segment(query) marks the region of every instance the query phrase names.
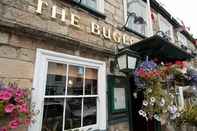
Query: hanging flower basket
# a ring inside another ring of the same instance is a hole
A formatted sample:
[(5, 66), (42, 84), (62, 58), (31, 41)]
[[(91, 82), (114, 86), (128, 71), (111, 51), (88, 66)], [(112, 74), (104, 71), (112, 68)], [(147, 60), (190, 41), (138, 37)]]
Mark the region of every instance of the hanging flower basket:
[[(175, 62), (174, 64), (170, 63), (162, 64), (164, 63), (157, 64), (152, 60), (148, 60), (148, 57), (135, 71), (135, 76), (134, 74), (135, 82), (139, 90), (143, 90), (144, 92), (144, 98), (141, 109), (139, 112), (139, 114), (147, 119), (154, 119), (159, 121), (164, 120), (162, 121), (167, 121), (167, 119), (174, 120), (179, 117), (180, 117), (181, 114), (177, 107), (175, 98), (176, 92), (176, 85), (184, 85), (186, 80), (187, 80), (184, 74), (183, 69), (185, 69), (185, 63), (183, 62)], [(166, 120), (163, 119), (165, 118)]]
[(1, 85), (0, 88), (0, 131), (6, 131), (19, 128), (19, 127), (23, 126), (27, 126), (31, 123), (31, 119), (32, 113), (30, 110), (28, 98), (28, 91), (24, 89), (19, 88), (16, 84), (10, 84), (7, 86)]

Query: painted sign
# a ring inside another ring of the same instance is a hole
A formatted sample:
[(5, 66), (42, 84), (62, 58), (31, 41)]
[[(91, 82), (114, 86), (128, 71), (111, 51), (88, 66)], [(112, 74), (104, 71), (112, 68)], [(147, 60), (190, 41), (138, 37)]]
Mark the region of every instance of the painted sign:
[[(91, 34), (95, 35), (99, 37), (102, 37), (110, 41), (120, 44), (120, 43), (129, 44), (133, 44), (136, 39), (136, 38), (129, 36), (122, 32), (116, 29), (108, 28), (109, 27), (100, 26), (99, 24), (90, 21)], [(55, 5), (54, 5), (51, 7), (49, 7), (49, 5), (47, 1), (42, 0), (38, 0), (37, 9), (36, 8), (36, 13), (41, 14), (44, 8), (51, 8), (52, 12), (51, 11), (51, 16), (53, 19), (57, 19), (57, 15), (59, 15), (61, 16), (60, 20), (63, 22), (67, 21), (66, 20), (66, 10), (60, 8)], [(73, 14), (75, 13), (70, 12), (70, 25), (75, 27), (77, 28), (81, 28), (80, 23), (80, 19), (81, 19), (79, 15)]]

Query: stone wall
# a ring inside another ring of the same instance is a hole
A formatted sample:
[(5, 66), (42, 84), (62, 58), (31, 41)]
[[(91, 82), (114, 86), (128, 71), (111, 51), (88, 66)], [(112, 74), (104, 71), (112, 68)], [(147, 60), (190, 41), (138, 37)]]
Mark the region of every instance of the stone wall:
[[(19, 0), (15, 1), (11, 0), (0, 0), (0, 17), (1, 21), (5, 21), (23, 25), (24, 26), (32, 28), (37, 30), (41, 30), (50, 33), (67, 38), (71, 38), (81, 42), (88, 43), (94, 46), (104, 48), (113, 49), (116, 44), (110, 41), (98, 36), (92, 35), (90, 32), (90, 22), (94, 22), (100, 25), (100, 26), (104, 26), (113, 30), (119, 30), (124, 25), (123, 4), (118, 0), (105, 0), (105, 12), (106, 18), (104, 19), (97, 17), (78, 7), (67, 3), (60, 0), (47, 0), (49, 6), (43, 8), (42, 14), (37, 14), (36, 12), (38, 0)], [(56, 5), (60, 8), (65, 9), (66, 13), (66, 18), (65, 22), (62, 22), (59, 15), (56, 19), (51, 18), (51, 6)], [(69, 25), (70, 21), (71, 13), (73, 13), (80, 16), (80, 29), (74, 27)], [(130, 33), (124, 32), (129, 38), (134, 35)], [(139, 40), (135, 35), (133, 38), (135, 42)]]

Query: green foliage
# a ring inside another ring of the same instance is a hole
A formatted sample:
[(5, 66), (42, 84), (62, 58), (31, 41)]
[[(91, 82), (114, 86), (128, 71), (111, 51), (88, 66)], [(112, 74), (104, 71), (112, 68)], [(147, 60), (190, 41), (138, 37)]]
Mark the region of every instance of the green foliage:
[(2, 117), (4, 113), (4, 103), (0, 101), (0, 117)]
[(182, 114), (180, 118), (177, 122), (177, 125), (182, 125), (180, 124), (186, 123), (196, 126), (197, 126), (197, 106), (190, 106), (186, 107)]

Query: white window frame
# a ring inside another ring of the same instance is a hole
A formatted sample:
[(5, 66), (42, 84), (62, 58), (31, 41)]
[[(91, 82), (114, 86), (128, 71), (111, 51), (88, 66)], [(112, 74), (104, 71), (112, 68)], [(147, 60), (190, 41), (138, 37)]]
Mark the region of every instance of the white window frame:
[[(124, 22), (126, 22), (128, 18), (128, 9), (127, 4), (128, 0), (123, 0), (123, 4), (124, 18)], [(148, 25), (146, 25), (145, 32), (145, 36), (149, 35), (148, 34), (147, 31), (148, 33)], [(143, 2), (145, 3), (141, 3), (141, 4), (145, 4), (146, 8), (145, 7), (145, 11), (147, 11), (147, 3), (146, 2), (142, 1)], [(148, 23), (146, 24), (150, 23), (148, 21), (148, 16), (146, 12), (146, 16), (145, 21)], [(141, 34), (141, 33), (134, 30), (132, 31), (134, 31), (140, 34)], [(128, 22), (126, 26), (127, 28), (128, 26)]]
[[(166, 24), (170, 27), (170, 31), (171, 37), (170, 35), (171, 41), (172, 42), (176, 41), (174, 39), (173, 27), (172, 24), (167, 21), (161, 14), (158, 14), (158, 17), (159, 29), (161, 29), (161, 25), (161, 21), (165, 22), (165, 24)], [(159, 30), (161, 31), (163, 30)], [(165, 33), (165, 32), (164, 31), (164, 33)]]
[(98, 92), (97, 113), (97, 124), (92, 126), (89, 126), (81, 128), (86, 130), (91, 128), (94, 129), (102, 130), (106, 130), (107, 124), (107, 115), (106, 94), (106, 66), (105, 62), (94, 60), (84, 58), (76, 56), (73, 56), (65, 54), (55, 52), (42, 49), (37, 49), (36, 59), (34, 76), (32, 94), (32, 104), (34, 104), (35, 105), (34, 110), (36, 111), (40, 111), (40, 113), (34, 117), (36, 121), (30, 125), (28, 131), (41, 131), (42, 127), (43, 110), (44, 106), (44, 100), (46, 85), (46, 84), (48, 65), (49, 62), (54, 62), (64, 64), (68, 64), (66, 63), (85, 66), (89, 67), (93, 67), (97, 69), (98, 69)]

